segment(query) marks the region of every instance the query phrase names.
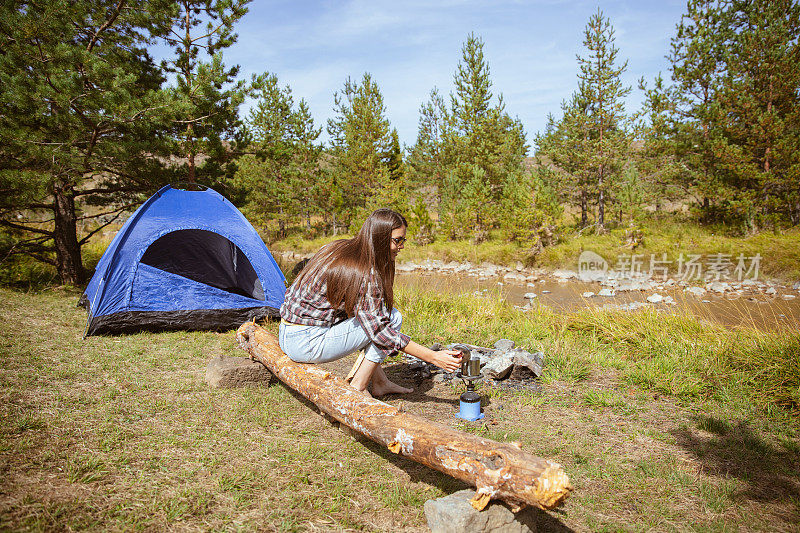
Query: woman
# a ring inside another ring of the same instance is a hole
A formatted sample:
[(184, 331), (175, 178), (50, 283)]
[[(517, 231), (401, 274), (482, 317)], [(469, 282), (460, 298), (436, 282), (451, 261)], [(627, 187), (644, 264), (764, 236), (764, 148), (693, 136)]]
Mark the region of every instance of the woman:
[(279, 334), (280, 346), (291, 359), (298, 362), (321, 363), (336, 360), (361, 349), (366, 350), (352, 373), (352, 387), (369, 395), (368, 386), (372, 382), (372, 394), (376, 396), (392, 393), (407, 393), (413, 391), (389, 380), (380, 365), (385, 358), (402, 351), (451, 372), (460, 366), (460, 352), (455, 350), (433, 351), (413, 341), (400, 331), (402, 316), (393, 306), (393, 285), (395, 273), (395, 260), (406, 239), (407, 222), (402, 215), (389, 209), (378, 209), (369, 216), (356, 237), (331, 243), (320, 249), (303, 270), (290, 288), (280, 309), (281, 319)]

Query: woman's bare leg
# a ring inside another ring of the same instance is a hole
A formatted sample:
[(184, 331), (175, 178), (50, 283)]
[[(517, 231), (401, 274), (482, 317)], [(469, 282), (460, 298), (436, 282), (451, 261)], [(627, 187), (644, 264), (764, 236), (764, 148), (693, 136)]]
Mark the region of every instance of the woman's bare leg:
[[(350, 383), (356, 389), (370, 396), (381, 396), (387, 394), (403, 394), (412, 392), (413, 389), (403, 387), (389, 380), (379, 363), (364, 359), (356, 371)], [(372, 394), (367, 390), (371, 379), (372, 383)]]
[(363, 359), (350, 381), (351, 386), (363, 393), (369, 396), (371, 396), (368, 390), (369, 383), (375, 373), (376, 369), (380, 369), (380, 364), (366, 359)]

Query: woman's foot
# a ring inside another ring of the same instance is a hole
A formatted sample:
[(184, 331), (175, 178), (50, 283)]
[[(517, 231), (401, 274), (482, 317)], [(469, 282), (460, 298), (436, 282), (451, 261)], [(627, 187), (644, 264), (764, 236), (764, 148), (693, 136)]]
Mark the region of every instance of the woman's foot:
[(413, 389), (402, 386), (389, 380), (382, 368), (379, 365), (374, 371), (372, 378), (371, 387), (372, 396), (376, 397), (388, 394), (405, 394), (413, 392)]
[(373, 397), (377, 397), (382, 396), (388, 394), (405, 394), (413, 392), (413, 388), (408, 388), (387, 380), (386, 383), (379, 385), (373, 383), (371, 392)]

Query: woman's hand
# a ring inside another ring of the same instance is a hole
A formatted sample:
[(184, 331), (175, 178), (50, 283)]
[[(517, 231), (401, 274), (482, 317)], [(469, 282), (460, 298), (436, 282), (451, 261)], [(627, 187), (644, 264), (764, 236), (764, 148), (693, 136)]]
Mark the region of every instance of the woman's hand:
[(452, 373), (459, 369), (462, 358), (460, 350), (440, 350), (438, 351), (434, 351), (434, 356), (430, 362), (440, 368)]
[(454, 372), (460, 367), (461, 361), (461, 352), (458, 350), (452, 350), (448, 349), (435, 351), (421, 345), (411, 340), (403, 350), (407, 354), (411, 355), (430, 363), (449, 372)]

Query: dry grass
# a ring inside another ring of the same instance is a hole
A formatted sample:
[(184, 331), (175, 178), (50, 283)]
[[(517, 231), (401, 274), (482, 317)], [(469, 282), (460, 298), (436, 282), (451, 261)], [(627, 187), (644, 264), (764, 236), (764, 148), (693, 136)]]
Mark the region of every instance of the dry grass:
[[(425, 531), (424, 501), (464, 488), (459, 482), (391, 454), (373, 444), (351, 438), (320, 416), (314, 406), (282, 386), (229, 390), (211, 390), (202, 379), (207, 362), (220, 353), (241, 357), (232, 333), (164, 333), (81, 339), (84, 313), (74, 307), (77, 293), (57, 291), (29, 294), (0, 290), (2, 364), (0, 387), (0, 530), (110, 530)], [(699, 366), (701, 355), (721, 358), (732, 345), (727, 331), (687, 322), (666, 322), (656, 317), (627, 318), (612, 314), (556, 316), (543, 310), (525, 315), (490, 298), (443, 296), (405, 291), (397, 296), (410, 333), (422, 342), (468, 340), (480, 345), (504, 336), (547, 353), (546, 371), (539, 391), (484, 389), (486, 418), (482, 424), (460, 423), (453, 417), (461, 387), (416, 380), (402, 363), (387, 369), (398, 381), (418, 387), (414, 394), (401, 400), (408, 411), (499, 440), (520, 440), (525, 451), (562, 462), (577, 490), (560, 511), (540, 516), (540, 530), (619, 531), (725, 530), (792, 531), (800, 520), (800, 425), (796, 411), (752, 399), (762, 382), (742, 358), (761, 345), (763, 358), (792, 345), (780, 342), (745, 345), (733, 358)], [(704, 349), (682, 367), (681, 350), (689, 345)], [(707, 372), (709, 368), (734, 368), (747, 380)], [(662, 385), (682, 382), (702, 384), (664, 390)], [(345, 373), (350, 361), (342, 361), (337, 371)], [(667, 332), (674, 342), (662, 342)]]

